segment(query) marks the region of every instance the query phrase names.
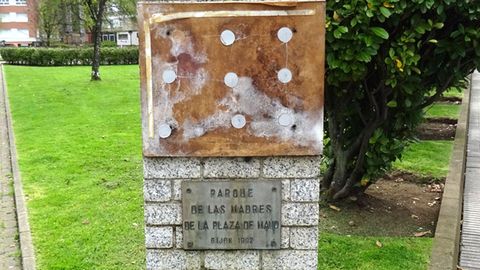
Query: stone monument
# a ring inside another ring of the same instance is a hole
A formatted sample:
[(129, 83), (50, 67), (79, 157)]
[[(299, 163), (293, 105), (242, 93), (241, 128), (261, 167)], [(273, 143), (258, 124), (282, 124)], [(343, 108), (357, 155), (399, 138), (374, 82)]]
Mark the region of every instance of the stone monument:
[(323, 118), (325, 2), (317, 0), (295, 1), (268, 1), (193, 1), (140, 2), (138, 8), (139, 26), (144, 173), (145, 229), (147, 254), (147, 269), (272, 269), (304, 270), (317, 269), (317, 260), (319, 209), (320, 158), (322, 150)]

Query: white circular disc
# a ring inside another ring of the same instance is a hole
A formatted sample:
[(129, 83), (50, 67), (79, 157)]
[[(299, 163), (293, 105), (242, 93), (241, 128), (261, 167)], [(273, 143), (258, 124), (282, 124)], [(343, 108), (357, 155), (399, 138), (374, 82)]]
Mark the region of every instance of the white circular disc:
[(246, 119), (243, 115), (239, 114), (236, 115), (231, 118), (231, 123), (233, 127), (239, 129), (243, 128), (246, 124)]
[(288, 68), (284, 68), (280, 70), (277, 75), (278, 76), (278, 80), (285, 84), (291, 81), (292, 79), (292, 75), (291, 71)]
[(165, 70), (164, 72), (163, 70), (162, 78), (164, 82), (169, 84), (174, 82), (176, 80), (177, 76), (175, 72), (176, 71), (170, 70)]
[(279, 29), (277, 33), (277, 36), (280, 41), (284, 43), (288, 43), (292, 38), (293, 37), (293, 33), (291, 29), (287, 27), (283, 27)]
[(278, 122), (281, 126), (288, 127), (294, 124), (294, 118), (292, 114), (286, 113), (284, 113), (280, 115), (278, 119)]
[(167, 124), (161, 124), (159, 127), (159, 136), (164, 139), (169, 137), (170, 136), (172, 131), (171, 127)]
[(232, 45), (235, 41), (236, 38), (234, 32), (233, 32), (230, 30), (224, 30), (221, 34), (220, 39), (223, 45), (228, 46)]
[(237, 74), (233, 72), (230, 72), (226, 74), (224, 78), (224, 83), (229, 87), (234, 88), (238, 83), (239, 79)]
[(203, 128), (201, 127), (196, 127), (194, 130), (194, 132), (195, 136), (199, 137), (203, 135), (204, 133), (205, 135), (205, 132)]

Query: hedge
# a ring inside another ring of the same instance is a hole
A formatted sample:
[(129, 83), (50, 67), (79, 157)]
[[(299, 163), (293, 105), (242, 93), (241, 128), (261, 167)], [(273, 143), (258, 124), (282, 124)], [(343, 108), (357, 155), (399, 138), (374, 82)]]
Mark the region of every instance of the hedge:
[[(83, 65), (91, 65), (93, 56), (93, 48), (25, 48), (7, 47), (5, 48), (0, 48), (0, 55), (3, 60), (9, 64), (19, 65), (42, 66), (60, 66)], [(138, 48), (136, 47), (113, 48), (109, 47), (101, 48), (101, 65), (138, 64)]]

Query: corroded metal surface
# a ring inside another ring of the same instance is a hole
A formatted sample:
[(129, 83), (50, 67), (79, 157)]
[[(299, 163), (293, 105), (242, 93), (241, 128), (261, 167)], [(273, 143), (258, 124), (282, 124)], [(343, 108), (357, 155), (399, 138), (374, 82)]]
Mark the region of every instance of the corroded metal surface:
[(324, 24), (325, 3), (320, 1), (296, 2), (219, 2), (190, 3), (171, 2), (141, 3), (139, 7), (140, 45), (144, 156), (261, 156), (284, 155), (317, 155), (321, 153), (323, 128)]
[(279, 249), (281, 242), (281, 217), (280, 213), (281, 201), (281, 181), (217, 181), (201, 182), (187, 181), (182, 183), (182, 191), (183, 197), (182, 204), (184, 249)]

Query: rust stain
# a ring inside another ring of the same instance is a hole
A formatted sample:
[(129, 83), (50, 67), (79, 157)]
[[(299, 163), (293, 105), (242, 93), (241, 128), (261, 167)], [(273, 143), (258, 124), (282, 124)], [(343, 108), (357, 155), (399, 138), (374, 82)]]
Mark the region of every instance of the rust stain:
[[(141, 37), (141, 71), (146, 100), (142, 107), (144, 118), (144, 155), (149, 156), (261, 156), (284, 155), (316, 155), (322, 151), (323, 124), (324, 22), (325, 2), (307, 2), (291, 4), (268, 2), (274, 6), (248, 2), (237, 3), (223, 2), (186, 4), (182, 3), (142, 3), (139, 9), (144, 33)], [(293, 33), (293, 39), (284, 45), (277, 37), (277, 31), (282, 27), (289, 27)], [(220, 41), (220, 33), (225, 30), (231, 30), (235, 36), (234, 43), (226, 47)], [(281, 68), (289, 68), (293, 79), (287, 83), (280, 82), (277, 76)], [(158, 137), (156, 128), (166, 124), (173, 129), (170, 137), (162, 139)], [(238, 129), (232, 127), (232, 117), (238, 114), (244, 115), (246, 122), (245, 127)], [(229, 71), (235, 73), (238, 79), (232, 88), (224, 84), (224, 77)], [(172, 82), (164, 82), (162, 76), (166, 71), (175, 72), (177, 78)]]
[(178, 64), (178, 70), (180, 75), (196, 73), (195, 72), (202, 66), (201, 63), (197, 62), (190, 54), (186, 53), (182, 53), (177, 56)]

